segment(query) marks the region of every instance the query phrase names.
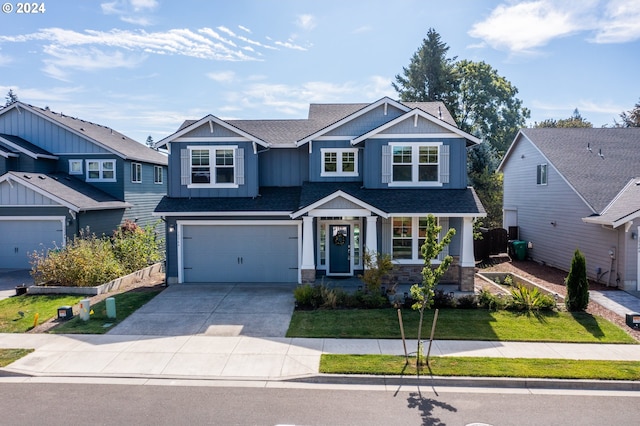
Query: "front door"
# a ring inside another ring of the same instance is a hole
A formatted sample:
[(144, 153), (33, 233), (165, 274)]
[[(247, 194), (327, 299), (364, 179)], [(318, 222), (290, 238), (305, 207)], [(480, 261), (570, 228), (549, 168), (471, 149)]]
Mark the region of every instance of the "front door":
[(350, 252), (351, 244), (350, 225), (329, 225), (329, 274), (346, 275), (352, 275)]

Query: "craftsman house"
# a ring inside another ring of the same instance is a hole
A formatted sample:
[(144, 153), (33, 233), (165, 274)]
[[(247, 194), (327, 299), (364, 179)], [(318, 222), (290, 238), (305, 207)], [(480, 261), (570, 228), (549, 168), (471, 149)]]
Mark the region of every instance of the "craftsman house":
[(445, 279), (468, 290), (473, 288), (474, 263), (473, 242), (473, 220), (486, 214), (473, 189), (467, 186), (467, 148), (480, 143), (478, 139), (460, 130), (442, 103), (403, 103), (385, 98), (371, 104), (311, 104), (307, 120), (223, 120), (212, 115), (183, 123), (175, 133), (158, 142), (155, 147), (169, 149), (169, 171), (168, 192), (154, 212), (166, 221), (167, 249), (167, 279), (169, 283), (196, 282), (309, 282), (321, 277), (351, 277), (362, 271), (364, 250), (391, 254), (397, 266), (397, 279), (402, 283), (419, 282), (423, 263), (419, 250), (424, 238), (425, 216), (433, 214), (444, 229), (455, 228), (457, 232), (447, 251), (456, 259)]
[[(88, 228), (91, 233), (109, 235), (126, 219), (143, 226), (158, 222), (152, 212), (166, 191), (167, 157), (160, 153), (109, 128), (20, 102), (16, 102), (0, 110), (0, 268), (30, 268), (29, 253), (64, 245), (67, 239)], [(158, 232), (163, 238), (165, 227), (159, 226)]]
[(498, 169), (504, 173), (503, 223), (506, 229), (518, 229), (518, 240), (528, 241), (528, 258), (567, 271), (570, 267), (574, 251), (578, 248), (585, 255), (588, 277), (601, 283), (629, 290), (639, 290), (640, 274), (639, 262), (640, 252), (640, 153), (640, 128), (529, 128), (520, 130)]

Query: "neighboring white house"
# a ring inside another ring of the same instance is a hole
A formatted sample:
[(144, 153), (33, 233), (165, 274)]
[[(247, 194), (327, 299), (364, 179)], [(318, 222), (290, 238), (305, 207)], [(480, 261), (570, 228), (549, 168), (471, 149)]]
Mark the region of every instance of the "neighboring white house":
[(640, 128), (529, 128), (520, 130), (498, 169), (504, 174), (503, 222), (505, 229), (517, 225), (520, 239), (529, 242), (528, 258), (564, 270), (569, 270), (574, 251), (579, 248), (586, 258), (588, 277), (602, 283), (627, 290), (640, 290), (640, 238)]

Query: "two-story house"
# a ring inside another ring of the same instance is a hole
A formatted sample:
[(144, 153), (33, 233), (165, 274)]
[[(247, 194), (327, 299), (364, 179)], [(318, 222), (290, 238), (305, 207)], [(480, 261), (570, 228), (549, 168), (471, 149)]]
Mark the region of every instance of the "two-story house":
[(423, 263), (419, 250), (424, 240), (425, 216), (433, 214), (444, 229), (456, 228), (457, 232), (447, 251), (456, 259), (445, 280), (473, 290), (474, 261), (473, 244), (473, 220), (486, 214), (473, 189), (467, 186), (467, 148), (479, 143), (478, 139), (460, 130), (442, 103), (403, 103), (385, 98), (371, 104), (311, 104), (307, 120), (223, 120), (211, 115), (185, 123), (174, 133), (155, 145), (169, 149), (169, 171), (168, 194), (154, 211), (167, 222), (167, 281), (171, 283), (194, 282), (313, 282), (318, 276), (351, 277), (364, 269), (363, 255), (366, 251), (391, 254), (397, 266), (397, 280), (402, 283), (420, 282)]
[(568, 272), (575, 249), (579, 249), (586, 259), (588, 277), (603, 284), (635, 291), (640, 289), (640, 177), (640, 128), (524, 128), (518, 133), (498, 168), (504, 175), (503, 221), (505, 228), (518, 229), (519, 239), (529, 243), (528, 258)]
[[(64, 245), (66, 240), (87, 229), (98, 236), (109, 235), (123, 222), (128, 219), (142, 226), (158, 223), (158, 218), (152, 216), (152, 212), (166, 192), (167, 156), (129, 138), (110, 128), (23, 103), (17, 102), (0, 110), (0, 268), (29, 268), (29, 253)], [(164, 226), (157, 226), (159, 237), (164, 237)]]

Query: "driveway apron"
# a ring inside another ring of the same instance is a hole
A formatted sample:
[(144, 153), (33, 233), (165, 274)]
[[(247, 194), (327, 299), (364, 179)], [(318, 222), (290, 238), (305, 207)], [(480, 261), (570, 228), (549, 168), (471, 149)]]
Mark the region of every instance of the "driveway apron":
[(285, 337), (294, 308), (293, 290), (297, 284), (281, 284), (265, 283), (235, 284), (203, 283), (201, 284), (176, 284), (170, 286), (153, 299), (111, 330), (108, 335), (138, 335), (171, 336), (197, 335), (222, 336)]

